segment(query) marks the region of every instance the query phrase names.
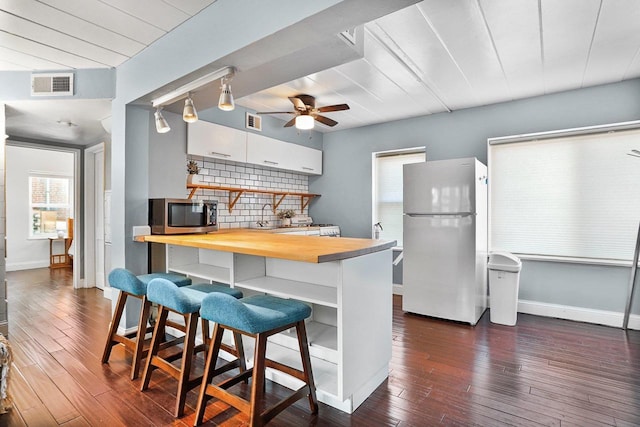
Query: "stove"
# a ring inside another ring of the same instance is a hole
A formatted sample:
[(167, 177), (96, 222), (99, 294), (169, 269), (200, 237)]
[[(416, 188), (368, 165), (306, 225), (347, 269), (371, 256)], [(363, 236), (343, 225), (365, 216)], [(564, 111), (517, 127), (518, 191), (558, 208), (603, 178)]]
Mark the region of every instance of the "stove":
[(340, 230), (339, 226), (331, 224), (311, 224), (311, 226), (315, 226), (319, 227), (319, 232), (321, 237), (340, 237)]

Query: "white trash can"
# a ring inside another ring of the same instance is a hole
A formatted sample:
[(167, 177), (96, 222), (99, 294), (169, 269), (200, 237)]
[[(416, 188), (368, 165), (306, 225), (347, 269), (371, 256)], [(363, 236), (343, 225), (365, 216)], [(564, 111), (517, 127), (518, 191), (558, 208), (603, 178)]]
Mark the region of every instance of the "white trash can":
[(510, 326), (515, 326), (517, 319), (518, 292), (519, 290), (519, 277), (522, 264), (520, 259), (516, 256), (510, 253), (504, 252), (490, 252), (488, 267), (489, 272), (490, 308), (490, 318), (491, 322)]

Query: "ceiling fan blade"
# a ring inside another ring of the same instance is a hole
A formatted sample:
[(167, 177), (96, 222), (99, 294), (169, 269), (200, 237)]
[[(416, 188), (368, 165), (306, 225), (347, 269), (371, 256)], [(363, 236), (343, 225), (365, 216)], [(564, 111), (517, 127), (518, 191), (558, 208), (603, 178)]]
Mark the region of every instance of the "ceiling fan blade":
[(318, 108), (317, 111), (320, 112), (328, 112), (337, 111), (348, 110), (351, 108), (346, 104), (338, 104), (336, 105), (326, 106)]
[(294, 125), (295, 123), (296, 117), (294, 117), (294, 118), (287, 122), (284, 126), (285, 127), (290, 127)]
[(300, 99), (296, 97), (289, 97), (288, 99), (291, 101), (296, 109), (302, 111), (306, 111), (306, 107), (303, 101)]
[(315, 115), (314, 117), (316, 121), (317, 121), (328, 126), (332, 127), (338, 124), (338, 122), (327, 117), (319, 115)]
[(257, 112), (255, 113), (259, 115), (266, 114), (296, 114), (296, 112), (290, 111), (282, 111), (278, 112)]

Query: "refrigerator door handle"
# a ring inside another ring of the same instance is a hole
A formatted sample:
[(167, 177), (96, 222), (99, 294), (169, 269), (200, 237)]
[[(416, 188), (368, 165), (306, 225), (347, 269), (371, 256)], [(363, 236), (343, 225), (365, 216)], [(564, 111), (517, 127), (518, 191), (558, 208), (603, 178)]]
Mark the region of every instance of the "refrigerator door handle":
[(412, 217), (433, 217), (437, 218), (442, 217), (460, 217), (477, 216), (477, 213), (473, 212), (453, 212), (449, 213), (434, 213), (430, 214), (420, 213), (405, 213), (405, 215)]

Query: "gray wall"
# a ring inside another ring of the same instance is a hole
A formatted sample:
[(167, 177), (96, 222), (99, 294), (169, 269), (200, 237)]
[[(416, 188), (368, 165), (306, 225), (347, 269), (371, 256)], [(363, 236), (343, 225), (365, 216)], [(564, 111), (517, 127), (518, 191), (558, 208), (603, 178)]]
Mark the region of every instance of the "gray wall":
[[(325, 134), (323, 176), (310, 178), (310, 192), (322, 194), (311, 203), (310, 212), (315, 221), (340, 224), (343, 236), (356, 237), (369, 237), (371, 232), (371, 152), (420, 146), (426, 146), (427, 159), (434, 160), (474, 156), (487, 163), (487, 138), (636, 120), (640, 118), (640, 79), (629, 81), (447, 113), (421, 117)], [(525, 261), (521, 277), (520, 298), (540, 302), (603, 310), (623, 312), (629, 268), (608, 267)], [(634, 313), (640, 313), (640, 291), (634, 301)]]

